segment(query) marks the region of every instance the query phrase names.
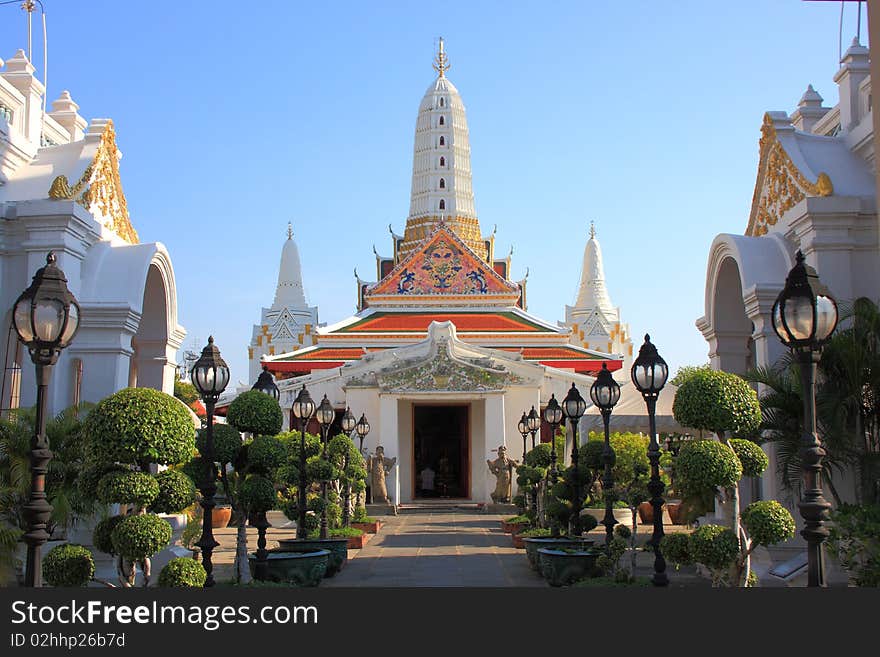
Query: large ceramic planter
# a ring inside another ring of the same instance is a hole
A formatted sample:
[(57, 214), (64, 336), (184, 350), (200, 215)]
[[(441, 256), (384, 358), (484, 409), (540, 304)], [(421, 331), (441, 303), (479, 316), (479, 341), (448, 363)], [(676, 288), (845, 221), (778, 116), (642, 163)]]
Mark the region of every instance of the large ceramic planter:
[(591, 539), (577, 539), (565, 537), (531, 537), (523, 539), (522, 538), (530, 566), (535, 570), (539, 570), (538, 549), (544, 547), (549, 547), (561, 549), (582, 549), (591, 547), (595, 542)]
[(330, 550), (330, 557), (325, 577), (331, 577), (343, 568), (348, 558), (348, 538), (313, 539), (280, 539), (278, 552), (305, 552), (323, 549)]
[(226, 528), (231, 518), (232, 511), (232, 507), (227, 505), (218, 505), (212, 510), (211, 523), (212, 528), (216, 529), (221, 528)]
[[(286, 582), (296, 586), (309, 587), (318, 586), (327, 569), (331, 551), (324, 549), (305, 552), (287, 552), (269, 551), (267, 558), (268, 581), (279, 582)], [(256, 554), (252, 553), (248, 555), (249, 567), (253, 577), (256, 567)]]
[(685, 524), (684, 517), (684, 512), (682, 508), (682, 503), (679, 501), (671, 501), (666, 503), (666, 507), (670, 520), (671, 524), (677, 524), (675, 525)]
[(538, 557), (540, 561), (542, 574), (551, 586), (556, 587), (569, 585), (576, 581), (594, 576), (596, 559), (603, 553), (599, 550), (590, 549), (570, 552), (562, 549), (555, 549), (541, 546), (538, 550)]
[(355, 528), (360, 529), (366, 533), (372, 534), (376, 534), (380, 530), (384, 523), (378, 520), (375, 522), (351, 522), (351, 527)]

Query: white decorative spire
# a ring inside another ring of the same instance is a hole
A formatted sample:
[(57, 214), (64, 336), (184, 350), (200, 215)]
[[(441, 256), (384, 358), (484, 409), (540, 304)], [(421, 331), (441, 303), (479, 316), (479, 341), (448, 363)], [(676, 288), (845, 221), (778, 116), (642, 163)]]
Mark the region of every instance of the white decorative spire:
[(614, 311), (614, 307), (607, 292), (601, 249), (596, 236), (594, 223), (591, 221), (590, 236), (585, 248), (583, 260), (580, 284), (575, 307), (580, 309), (597, 308), (609, 317)]
[(483, 242), (474, 205), (470, 159), (469, 135), (464, 104), (456, 88), (446, 76), (449, 66), (442, 38), (434, 64), (438, 75), (426, 92), (420, 104), (415, 133), (410, 210), (401, 253), (405, 255), (431, 233), (441, 216), (445, 217), (446, 224), (480, 255), (486, 257), (486, 248)]
[(293, 238), (292, 225), (288, 223), (288, 238), (285, 242), (282, 252), (277, 285), (273, 308), (303, 308), (307, 306), (303, 287), (301, 265), (298, 248)]

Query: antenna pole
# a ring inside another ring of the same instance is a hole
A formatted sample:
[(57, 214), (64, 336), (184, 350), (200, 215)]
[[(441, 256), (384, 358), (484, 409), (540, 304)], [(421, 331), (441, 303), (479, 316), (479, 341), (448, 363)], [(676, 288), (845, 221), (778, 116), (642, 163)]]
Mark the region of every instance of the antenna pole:
[(20, 7), (27, 12), (27, 31), (28, 57), (29, 61), (32, 60), (32, 12), (34, 11), (35, 5), (34, 0), (25, 0)]

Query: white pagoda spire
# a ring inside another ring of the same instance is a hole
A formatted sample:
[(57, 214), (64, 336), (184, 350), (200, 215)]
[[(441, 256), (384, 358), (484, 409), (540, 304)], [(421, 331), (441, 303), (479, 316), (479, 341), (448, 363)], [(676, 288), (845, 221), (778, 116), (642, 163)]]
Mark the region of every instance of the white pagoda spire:
[(474, 204), (470, 158), (469, 135), (464, 104), (458, 91), (446, 76), (450, 66), (441, 37), (433, 66), (438, 75), (426, 91), (420, 104), (415, 131), (410, 210), (401, 251), (404, 256), (430, 234), (442, 215), (449, 227), (482, 257), (486, 257), (486, 247), (482, 240)]
[(597, 308), (604, 314), (609, 315), (614, 312), (614, 307), (607, 292), (601, 248), (596, 237), (595, 226), (591, 221), (590, 230), (590, 237), (585, 247), (583, 259), (580, 284), (575, 304), (575, 308)]
[(288, 237), (283, 247), (276, 290), (273, 307), (278, 308), (282, 307), (297, 308), (302, 308), (307, 306), (302, 279), (301, 264), (297, 245), (293, 238), (292, 225), (288, 222)]
[(591, 222), (589, 239), (585, 247), (579, 288), (576, 301), (574, 306), (566, 306), (566, 318), (565, 325), (572, 329), (571, 341), (573, 344), (605, 353), (623, 355), (625, 361), (632, 357), (632, 345), (627, 324), (621, 322), (619, 308), (614, 308), (607, 290), (601, 249), (597, 238), (594, 224)]

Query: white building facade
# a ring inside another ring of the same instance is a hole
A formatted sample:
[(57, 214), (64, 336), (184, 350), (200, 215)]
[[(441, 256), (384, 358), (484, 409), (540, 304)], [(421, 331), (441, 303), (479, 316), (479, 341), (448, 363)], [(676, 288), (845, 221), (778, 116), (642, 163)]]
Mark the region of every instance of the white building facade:
[(150, 387), (173, 393), (176, 354), (186, 333), (178, 321), (176, 287), (170, 254), (162, 243), (140, 243), (130, 219), (119, 175), (120, 153), (116, 145), (113, 123), (107, 119), (84, 120), (67, 90), (52, 105), (52, 111), (42, 113), (44, 88), (22, 50), (4, 64), (0, 61), (0, 284), (0, 360), (4, 368), (0, 385), (0, 410), (32, 405), (35, 400), (34, 370), (26, 350), (19, 343), (11, 322), (11, 306), (52, 250), (57, 254), (57, 263), (68, 278), (68, 286), (81, 305), (80, 329), (71, 344), (62, 354), (55, 368), (48, 403), (51, 413), (81, 401), (94, 402), (126, 386)]

